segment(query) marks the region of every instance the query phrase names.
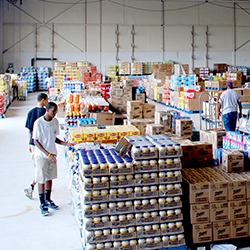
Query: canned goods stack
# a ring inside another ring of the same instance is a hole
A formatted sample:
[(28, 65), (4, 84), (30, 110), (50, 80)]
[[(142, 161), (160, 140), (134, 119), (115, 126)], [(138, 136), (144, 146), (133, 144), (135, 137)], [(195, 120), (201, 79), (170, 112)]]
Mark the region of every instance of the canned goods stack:
[(181, 183), (182, 179), (181, 174), (181, 163), (179, 158), (182, 154), (181, 147), (167, 137), (155, 136), (148, 137), (140, 136), (130, 136), (125, 139), (132, 144), (131, 157), (126, 156), (122, 159), (114, 149), (79, 150), (79, 189), (83, 216), (82, 231), (82, 239), (83, 245), (85, 250), (96, 249), (109, 249), (120, 250), (127, 249), (131, 250), (152, 249), (162, 249), (185, 245), (184, 234), (184, 230), (182, 224), (183, 217), (182, 212), (182, 204), (180, 196), (182, 194)]

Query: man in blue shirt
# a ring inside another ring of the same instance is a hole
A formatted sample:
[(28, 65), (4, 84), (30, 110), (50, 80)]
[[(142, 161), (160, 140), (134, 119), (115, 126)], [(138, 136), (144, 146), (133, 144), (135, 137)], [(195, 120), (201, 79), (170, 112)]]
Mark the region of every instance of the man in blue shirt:
[(237, 110), (239, 105), (239, 112), (240, 110), (239, 117), (240, 119), (242, 115), (242, 109), (240, 96), (237, 92), (232, 89), (233, 87), (232, 82), (228, 82), (227, 85), (227, 90), (224, 92), (222, 94), (220, 98), (222, 102), (223, 107), (222, 114), (222, 118), (224, 125), (226, 131), (235, 131), (236, 127), (237, 117), (238, 115)]
[[(34, 153), (35, 145), (32, 136), (34, 123), (37, 119), (45, 114), (46, 110), (44, 107), (46, 106), (48, 102), (48, 98), (47, 94), (43, 93), (41, 93), (37, 96), (37, 100), (38, 102), (36, 107), (32, 109), (28, 112), (25, 126), (29, 131), (29, 150), (32, 155), (32, 160), (34, 164)], [(24, 189), (25, 194), (28, 198), (32, 199), (34, 187), (36, 184), (36, 183), (34, 179), (30, 186)]]

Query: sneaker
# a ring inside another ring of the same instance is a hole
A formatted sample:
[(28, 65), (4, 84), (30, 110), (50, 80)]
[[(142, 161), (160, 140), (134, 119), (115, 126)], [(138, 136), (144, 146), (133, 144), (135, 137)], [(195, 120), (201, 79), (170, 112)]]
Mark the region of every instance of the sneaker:
[(59, 208), (59, 206), (55, 204), (52, 200), (48, 201), (47, 199), (46, 204), (46, 206), (52, 209), (58, 210)]
[(43, 216), (47, 216), (50, 215), (49, 210), (48, 212), (48, 208), (45, 204), (41, 204), (43, 205), (40, 205), (41, 213)]
[(30, 185), (29, 187), (24, 189), (24, 192), (26, 196), (30, 199), (34, 198), (33, 197), (33, 190)]

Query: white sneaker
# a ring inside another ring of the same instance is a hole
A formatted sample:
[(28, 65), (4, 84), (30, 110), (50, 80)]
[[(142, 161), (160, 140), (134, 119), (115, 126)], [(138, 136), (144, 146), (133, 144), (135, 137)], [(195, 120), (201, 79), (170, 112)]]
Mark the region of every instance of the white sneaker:
[(24, 189), (24, 192), (26, 196), (30, 199), (34, 198), (33, 197), (33, 191), (30, 185), (29, 187)]

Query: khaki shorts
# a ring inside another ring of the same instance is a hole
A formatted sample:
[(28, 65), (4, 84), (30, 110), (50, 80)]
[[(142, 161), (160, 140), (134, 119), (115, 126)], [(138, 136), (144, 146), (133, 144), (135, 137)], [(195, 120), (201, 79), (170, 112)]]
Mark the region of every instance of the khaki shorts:
[(47, 181), (52, 180), (57, 178), (57, 164), (55, 163), (51, 163), (49, 159), (43, 158), (39, 156), (35, 155), (34, 159), (35, 161), (35, 181), (38, 183), (43, 184)]

